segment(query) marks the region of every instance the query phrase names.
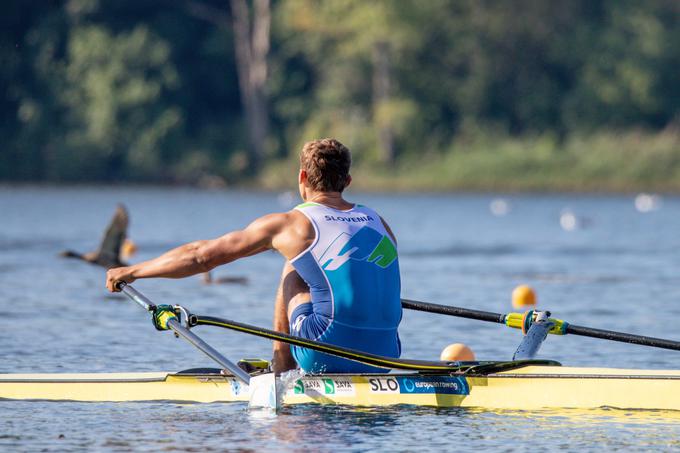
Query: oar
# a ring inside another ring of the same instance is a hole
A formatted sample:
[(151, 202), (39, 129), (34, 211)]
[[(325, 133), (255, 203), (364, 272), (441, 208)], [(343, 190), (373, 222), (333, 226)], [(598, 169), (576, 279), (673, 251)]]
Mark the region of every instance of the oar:
[[(559, 319), (549, 318), (555, 324), (549, 333), (560, 335), (570, 334), (607, 340), (680, 351), (680, 342), (671, 340), (593, 328), (575, 325)], [(524, 326), (524, 314), (518, 313), (501, 314), (458, 307), (442, 305), (406, 299), (401, 299), (402, 307), (413, 310), (459, 317), (497, 323), (520, 329)]]
[(370, 353), (283, 333), (260, 327), (227, 319), (191, 314), (191, 325), (202, 325), (218, 327), (229, 329), (318, 351), (361, 363), (383, 368), (432, 372), (459, 372), (474, 373), (483, 368), (484, 372), (496, 372), (500, 370), (508, 370), (529, 365), (559, 366), (559, 363), (551, 360), (516, 360), (504, 362), (450, 362), (393, 358)]
[(184, 308), (177, 306), (155, 305), (145, 296), (130, 285), (119, 282), (116, 287), (154, 316), (154, 325), (161, 330), (171, 329), (184, 338), (247, 384), (252, 381), (249, 375), (179, 323), (174, 311), (179, 308), (186, 314), (189, 327), (203, 325), (221, 327), (314, 350), (361, 363), (384, 368), (410, 370), (425, 372), (436, 372), (484, 374), (510, 370), (530, 365), (545, 366), (559, 366), (559, 363), (551, 360), (539, 360), (521, 359), (509, 361), (477, 362), (449, 362), (392, 358), (291, 335), (252, 325), (215, 317), (190, 314)]
[[(249, 385), (250, 379), (250, 375), (233, 363), (204, 341), (188, 329), (180, 324), (176, 317), (171, 316), (164, 321), (168, 327), (180, 336), (192, 344), (197, 348), (224, 368), (230, 371), (233, 375), (244, 383)], [(130, 285), (123, 282), (118, 282), (117, 287), (132, 300), (138, 304), (147, 311), (153, 313), (156, 311), (157, 306), (154, 304), (145, 296)]]
[(291, 335), (231, 320), (208, 316), (192, 315), (192, 324), (221, 327), (294, 345), (311, 349), (369, 365), (386, 368), (396, 369), (438, 371), (455, 371), (461, 369), (458, 365), (450, 362), (417, 360), (400, 359), (377, 355), (353, 349)]

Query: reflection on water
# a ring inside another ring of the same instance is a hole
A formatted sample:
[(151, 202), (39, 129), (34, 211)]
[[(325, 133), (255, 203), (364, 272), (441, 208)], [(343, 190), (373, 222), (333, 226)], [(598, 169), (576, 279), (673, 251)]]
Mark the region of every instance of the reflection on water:
[(680, 446), (676, 433), (680, 415), (671, 412), (600, 410), (584, 411), (493, 411), (469, 409), (440, 409), (405, 406), (388, 408), (360, 408), (304, 405), (284, 408), (279, 414), (246, 410), (245, 404), (95, 404), (3, 402), (3, 413), (11, 412), (12, 417), (0, 417), (0, 449), (31, 446), (31, 450), (53, 451), (105, 449), (211, 451), (240, 449), (297, 451), (310, 449), (318, 451), (389, 449), (399, 451), (419, 449), (490, 448), (512, 451), (526, 450), (528, 444), (537, 450), (619, 448), (669, 449)]
[[(550, 309), (555, 316), (576, 324), (678, 339), (677, 324), (659, 320), (680, 318), (680, 234), (680, 200), (667, 196), (659, 209), (640, 214), (629, 197), (512, 196), (503, 199), (510, 207), (500, 215), (490, 212), (493, 196), (407, 195), (349, 196), (379, 210), (391, 225), (399, 240), (404, 297), (497, 312), (511, 312), (511, 290), (522, 282), (536, 288), (540, 308)], [(102, 270), (84, 263), (60, 261), (56, 255), (63, 248), (94, 250), (116, 202), (125, 201), (131, 216), (130, 234), (139, 247), (137, 259), (144, 260), (185, 241), (218, 236), (229, 230), (243, 227), (258, 215), (283, 209), (276, 194), (148, 189), (5, 189), (0, 189), (0, 210), (4, 215), (0, 233), (0, 304), (4, 321), (0, 335), (0, 372), (172, 371), (213, 365), (186, 343), (154, 330), (146, 314), (122, 296), (105, 293)], [(583, 411), (484, 411), (472, 409), (319, 407), (307, 406), (286, 407), (281, 413), (249, 412), (244, 404), (91, 404), (0, 401), (0, 450), (58, 451), (125, 450), (147, 451), (300, 450), (438, 450), (491, 448), (505, 450), (593, 450), (605, 448), (670, 450), (679, 446), (680, 418), (677, 413), (609, 410)], [(220, 316), (264, 326), (271, 326), (273, 299), (283, 260), (271, 252), (224, 267), (225, 274), (246, 276), (253, 285), (203, 285), (200, 279), (142, 281), (137, 286), (157, 303), (181, 303), (196, 313)], [(406, 311), (400, 331), (405, 357), (437, 358), (443, 346), (457, 341), (471, 345), (480, 360), (509, 359), (521, 338), (520, 332), (497, 325)], [(567, 336), (549, 338), (541, 350), (541, 358), (555, 358), (566, 365), (680, 369), (680, 353)], [(199, 334), (230, 358), (271, 357), (269, 341), (207, 327)], [(559, 224), (559, 213), (567, 205), (579, 216), (593, 220), (589, 228), (565, 232)]]
[[(605, 409), (593, 410), (495, 411), (455, 408), (444, 409), (403, 406), (396, 408), (383, 408), (319, 407), (310, 405), (285, 408), (277, 417), (257, 420), (250, 426), (261, 434), (263, 440), (272, 440), (293, 446), (300, 445), (315, 445), (321, 438), (330, 451), (334, 445), (352, 445), (361, 449), (379, 448), (388, 442), (395, 448), (413, 448), (420, 441), (431, 447), (441, 447), (465, 440), (480, 440), (498, 447), (505, 447), (508, 439), (530, 442), (536, 448), (549, 448), (552, 441), (568, 436), (570, 445), (592, 445), (593, 435), (612, 445), (624, 445), (627, 439), (621, 439), (623, 433), (639, 435), (642, 430), (645, 441), (652, 440), (653, 445), (669, 447), (680, 444), (678, 440), (663, 437), (653, 440), (667, 429), (674, 429), (680, 420), (680, 414), (668, 411), (663, 412), (647, 411), (626, 411)], [(358, 445), (356, 439), (362, 439)]]

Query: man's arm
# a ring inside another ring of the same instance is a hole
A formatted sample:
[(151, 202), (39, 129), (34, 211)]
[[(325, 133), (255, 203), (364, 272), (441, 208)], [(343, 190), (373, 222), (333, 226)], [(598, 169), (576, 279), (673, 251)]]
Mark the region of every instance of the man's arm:
[(231, 232), (221, 237), (211, 240), (195, 241), (176, 248), (154, 259), (130, 266), (110, 269), (107, 273), (107, 287), (111, 292), (119, 291), (115, 287), (116, 283), (121, 282), (131, 283), (137, 279), (162, 277), (167, 278), (181, 278), (209, 271), (219, 265), (228, 263), (243, 257), (253, 255), (272, 248), (272, 243), (288, 222), (289, 213), (266, 215), (256, 220), (243, 230)]

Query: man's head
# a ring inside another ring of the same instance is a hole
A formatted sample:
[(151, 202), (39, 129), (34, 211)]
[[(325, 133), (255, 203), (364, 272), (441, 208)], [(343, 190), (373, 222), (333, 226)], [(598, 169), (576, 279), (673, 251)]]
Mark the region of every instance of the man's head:
[(304, 145), (300, 154), (300, 184), (316, 192), (342, 192), (349, 184), (351, 180), (349, 173), (351, 162), (351, 154), (348, 148), (335, 139), (325, 138), (308, 142)]

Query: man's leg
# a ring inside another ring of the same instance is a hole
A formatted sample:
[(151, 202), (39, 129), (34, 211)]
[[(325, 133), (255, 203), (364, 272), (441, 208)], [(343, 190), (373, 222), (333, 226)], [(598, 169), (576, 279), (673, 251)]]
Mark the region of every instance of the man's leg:
[[(311, 299), (308, 286), (290, 263), (286, 261), (283, 270), (280, 283), (276, 297), (274, 315), (274, 330), (285, 333), (290, 333), (290, 323), (289, 316), (298, 305), (309, 302)], [(272, 367), (274, 372), (279, 373), (296, 368), (296, 363), (292, 356), (288, 343), (273, 341), (273, 362)]]

